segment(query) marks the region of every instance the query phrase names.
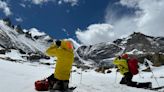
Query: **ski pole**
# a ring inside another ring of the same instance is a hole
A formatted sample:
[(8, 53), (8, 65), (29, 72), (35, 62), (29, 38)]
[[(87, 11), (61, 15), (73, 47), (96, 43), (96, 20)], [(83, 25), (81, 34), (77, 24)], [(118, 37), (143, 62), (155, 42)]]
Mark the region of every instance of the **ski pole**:
[(159, 83), (154, 75), (154, 74), (148, 62), (147, 61), (149, 60), (145, 59), (143, 60), (147, 60), (145, 62), (147, 67), (148, 66), (149, 67), (152, 74), (153, 75), (156, 82), (158, 86), (160, 86)]
[(153, 74), (154, 78), (158, 85), (160, 88), (160, 86), (155, 76), (154, 75), (153, 71), (150, 69), (152, 74)]
[(115, 84), (117, 81), (117, 68), (116, 70), (116, 74), (115, 79)]
[(116, 69), (115, 73), (116, 71), (115, 76), (115, 83), (114, 81), (115, 85), (117, 81), (117, 69), (115, 64), (114, 69)]
[(72, 80), (73, 80), (72, 77), (72, 70), (70, 74), (71, 78), (71, 81), (69, 82), (73, 83)]
[(82, 82), (82, 70), (81, 68), (81, 72), (80, 81), (80, 85)]
[(115, 81), (113, 86), (116, 88), (120, 88), (118, 87), (120, 86), (116, 85), (117, 79), (117, 69), (115, 68), (116, 69), (115, 73), (116, 71), (115, 75), (116, 73), (115, 77)]

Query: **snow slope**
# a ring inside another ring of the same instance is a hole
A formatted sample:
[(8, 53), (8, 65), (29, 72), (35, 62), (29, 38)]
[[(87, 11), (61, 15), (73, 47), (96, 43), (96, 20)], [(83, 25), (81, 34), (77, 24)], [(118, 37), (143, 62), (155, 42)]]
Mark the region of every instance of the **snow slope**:
[[(8, 45), (12, 45), (7, 47), (9, 47), (14, 46), (12, 47), (18, 48), (26, 52), (40, 52), (44, 53), (45, 49), (51, 44), (45, 41), (46, 39), (50, 39), (45, 33), (41, 32), (40, 33), (35, 29), (34, 28), (30, 30), (30, 32), (32, 35), (33, 36), (40, 36), (45, 35), (45, 37), (41, 39), (35, 40), (33, 38), (33, 40), (25, 36), (27, 35), (23, 34), (19, 34), (18, 32), (6, 25), (4, 21), (0, 20), (0, 34), (9, 39), (7, 40), (8, 39), (4, 39), (8, 42), (12, 42), (7, 44)], [(1, 42), (0, 42), (2, 45), (6, 47), (4, 44), (1, 43), (5, 43), (7, 42), (3, 41)]]
[[(54, 69), (54, 65), (47, 66), (47, 65), (40, 64), (37, 62), (33, 63), (25, 62), (20, 62), (18, 63), (12, 62), (5, 60), (0, 59), (0, 92), (37, 92), (34, 87), (34, 82), (37, 80), (43, 79), (47, 77), (53, 73)], [(98, 73), (93, 70), (89, 70), (81, 71), (81, 69), (77, 69), (76, 67), (73, 67), (73, 71), (70, 80), (70, 86), (77, 86), (77, 88), (73, 91), (76, 92), (133, 92), (131, 91), (136, 92), (138, 91), (143, 92), (152, 92), (149, 90), (140, 89), (124, 86), (126, 85), (120, 85), (119, 82), (122, 76), (118, 72), (116, 76), (116, 74), (115, 69), (112, 69), (113, 72), (108, 74)], [(152, 75), (152, 73), (148, 73), (142, 72), (138, 75), (134, 76), (133, 80), (136, 81), (142, 82), (146, 81), (150, 81), (153, 82), (153, 87), (157, 87), (158, 85), (156, 81)], [(156, 68), (151, 66), (151, 67), (153, 70), (153, 72), (160, 86), (164, 85), (164, 74), (162, 73), (160, 73), (164, 71), (164, 66)], [(6, 55), (0, 55), (0, 57), (9, 57), (13, 59), (17, 59), (23, 60), (17, 52), (16, 50), (13, 50), (9, 53), (4, 54)], [(41, 62), (49, 62), (53, 63), (54, 61), (53, 57), (49, 60), (45, 60), (43, 59), (39, 61)]]
[[(55, 67), (51, 66), (48, 66), (36, 63), (19, 63), (11, 62), (3, 60), (0, 59), (0, 91), (3, 92), (37, 92), (34, 88), (34, 82), (37, 80), (42, 79), (50, 75), (54, 71), (53, 68)], [(70, 86), (77, 86), (77, 88), (73, 91), (76, 92), (136, 92), (140, 91), (141, 92), (153, 92), (153, 91), (142, 89), (135, 88), (129, 87), (122, 85), (119, 84), (120, 78), (121, 80), (121, 76), (118, 72), (116, 77), (116, 72), (111, 73), (109, 74), (105, 74), (94, 72), (94, 70), (90, 70), (82, 71), (81, 70), (74, 67), (73, 66), (73, 70), (76, 70), (76, 72), (73, 72), (71, 77), (70, 80)], [(152, 77), (152, 73), (143, 73), (143, 72), (139, 74), (141, 75), (136, 75), (134, 78), (135, 81), (149, 81), (153, 82), (153, 87), (158, 86), (155, 81), (154, 78), (150, 78)], [(164, 85), (164, 79), (158, 77), (164, 76), (164, 74), (160, 72), (162, 72), (164, 71), (164, 67), (159, 67), (161, 68), (154, 68), (153, 71), (156, 76), (157, 80), (161, 86)], [(115, 69), (114, 69), (111, 71), (115, 71)], [(117, 78), (116, 82), (115, 79), (116, 78)]]

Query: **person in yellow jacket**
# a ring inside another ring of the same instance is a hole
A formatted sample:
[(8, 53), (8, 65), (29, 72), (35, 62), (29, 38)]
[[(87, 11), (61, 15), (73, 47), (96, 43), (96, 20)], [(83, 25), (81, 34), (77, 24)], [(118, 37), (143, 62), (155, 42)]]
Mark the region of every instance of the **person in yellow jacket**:
[[(68, 87), (69, 80), (70, 76), (71, 68), (72, 70), (72, 65), (74, 61), (74, 57), (73, 46), (72, 42), (68, 40), (57, 40), (55, 43), (51, 44), (51, 45), (47, 50), (46, 52), (48, 56), (57, 57), (56, 65), (55, 69), (54, 74), (49, 77), (48, 79), (50, 79), (55, 78), (53, 79), (55, 82), (52, 88), (55, 89), (67, 89)], [(56, 87), (57, 86), (59, 87)]]
[(151, 82), (140, 83), (132, 81), (133, 75), (129, 70), (128, 66), (128, 62), (129, 58), (127, 54), (123, 54), (122, 56), (119, 56), (114, 59), (113, 64), (114, 64), (118, 67), (119, 71), (123, 76), (120, 82), (120, 84), (125, 84), (129, 86), (140, 88), (151, 88), (151, 84), (152, 86)]
[(116, 65), (117, 65), (118, 68), (121, 74), (123, 75), (128, 72), (129, 72), (127, 61), (126, 59), (122, 59), (121, 57), (116, 57), (113, 63)]

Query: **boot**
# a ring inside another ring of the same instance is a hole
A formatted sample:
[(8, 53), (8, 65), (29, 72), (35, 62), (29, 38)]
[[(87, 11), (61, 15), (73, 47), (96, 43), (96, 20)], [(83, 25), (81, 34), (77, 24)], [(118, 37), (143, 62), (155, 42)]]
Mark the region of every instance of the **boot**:
[(151, 82), (148, 82), (144, 83), (137, 83), (137, 87), (140, 88), (151, 88), (152, 87), (152, 83)]
[(62, 90), (62, 86), (61, 81), (57, 81), (56, 84), (55, 82), (52, 89), (57, 90)]
[(68, 86), (69, 82), (65, 81), (63, 83), (63, 90), (67, 90), (69, 87)]

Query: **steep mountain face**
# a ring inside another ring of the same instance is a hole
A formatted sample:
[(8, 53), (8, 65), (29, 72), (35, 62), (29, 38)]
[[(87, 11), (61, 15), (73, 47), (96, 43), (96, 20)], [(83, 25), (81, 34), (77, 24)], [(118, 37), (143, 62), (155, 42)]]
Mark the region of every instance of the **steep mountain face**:
[(130, 52), (130, 54), (132, 54), (139, 58), (140, 62), (143, 62), (144, 60), (144, 58), (146, 58), (150, 60), (154, 63), (154, 65), (158, 66), (162, 64), (164, 64), (164, 37), (154, 37), (145, 35), (139, 32), (138, 33), (134, 32), (133, 34), (126, 38), (117, 40), (113, 42), (119, 46), (124, 46), (126, 48), (124, 52)]
[(129, 52), (133, 50), (136, 49), (140, 51), (149, 52), (163, 52), (164, 48), (164, 39), (161, 37), (157, 37), (147, 36), (141, 33), (134, 33), (128, 37), (123, 39), (119, 39), (113, 42), (116, 44), (120, 46), (122, 46), (126, 47), (126, 50), (124, 51)]
[[(148, 36), (138, 32), (138, 33), (135, 32), (126, 38), (120, 39), (118, 39), (112, 42), (115, 44), (102, 43), (90, 46), (81, 46), (77, 51), (77, 52), (82, 59), (87, 60), (91, 60), (98, 64), (108, 65), (109, 63), (111, 66), (112, 59), (108, 59), (114, 57), (119, 53), (125, 53), (125, 52), (131, 55), (131, 56), (135, 55), (139, 60), (141, 63), (145, 61), (143, 60), (146, 58), (152, 61), (155, 65), (159, 65), (164, 64), (164, 37), (156, 37)], [(121, 49), (124, 48), (124, 50)]]
[(111, 58), (115, 56), (115, 55), (120, 53), (122, 50), (122, 48), (114, 44), (108, 43), (101, 43), (99, 44), (87, 46), (82, 46), (77, 49), (77, 52), (79, 56), (79, 58), (83, 59), (85, 61), (95, 62), (97, 64), (101, 64), (99, 63), (104, 64), (101, 62), (104, 62), (104, 59)]
[[(36, 34), (35, 35), (33, 34), (32, 33), (33, 30), (25, 32), (22, 30), (20, 26), (11, 26), (11, 23), (8, 21), (6, 21), (0, 20), (0, 45), (1, 51), (6, 51), (11, 49), (15, 49), (20, 51), (20, 53), (29, 55), (36, 54), (40, 55), (44, 55), (44, 52), (45, 50), (53, 40), (52, 39), (52, 38), (45, 34), (40, 35)], [(33, 35), (35, 36), (32, 36)]]

